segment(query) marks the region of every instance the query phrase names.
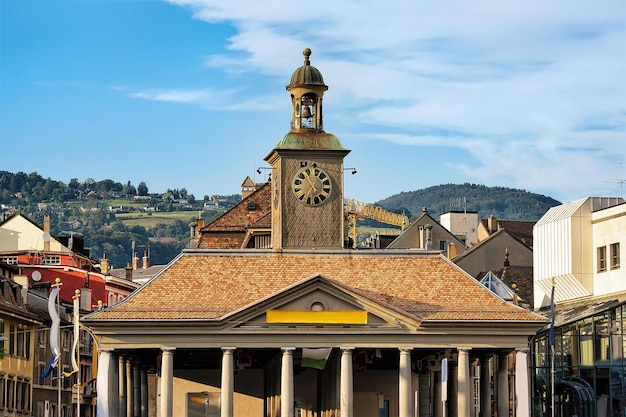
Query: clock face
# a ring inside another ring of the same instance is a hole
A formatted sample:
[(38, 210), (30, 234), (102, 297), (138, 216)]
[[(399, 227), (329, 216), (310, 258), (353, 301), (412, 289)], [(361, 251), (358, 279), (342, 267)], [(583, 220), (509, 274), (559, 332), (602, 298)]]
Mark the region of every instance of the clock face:
[(304, 204), (312, 206), (317, 206), (322, 204), (329, 198), (332, 188), (331, 179), (324, 171), (316, 167), (306, 167), (297, 172), (294, 178), (292, 188), (297, 199)]

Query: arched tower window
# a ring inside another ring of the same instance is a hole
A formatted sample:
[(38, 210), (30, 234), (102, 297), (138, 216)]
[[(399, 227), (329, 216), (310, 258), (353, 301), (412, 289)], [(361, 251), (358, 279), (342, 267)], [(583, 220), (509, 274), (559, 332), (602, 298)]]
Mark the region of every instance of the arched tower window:
[(317, 96), (312, 93), (306, 93), (301, 97), (300, 104), (300, 128), (317, 128), (316, 117), (318, 113), (317, 108)]

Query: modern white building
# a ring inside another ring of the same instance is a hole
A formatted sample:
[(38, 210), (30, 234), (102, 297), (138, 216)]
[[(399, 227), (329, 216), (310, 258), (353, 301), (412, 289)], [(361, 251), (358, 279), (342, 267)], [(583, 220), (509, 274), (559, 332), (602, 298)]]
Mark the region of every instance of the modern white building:
[(626, 290), (626, 271), (619, 268), (620, 246), (626, 245), (626, 205), (622, 198), (589, 197), (551, 208), (534, 226), (534, 246), (533, 251), (535, 308), (549, 306), (553, 276), (555, 283), (555, 302), (559, 302), (593, 295), (597, 296), (619, 291)]
[[(553, 404), (555, 416), (626, 417), (626, 284), (626, 270), (620, 266), (620, 247), (626, 244), (626, 205), (622, 198), (585, 198), (550, 209), (534, 227), (534, 288), (535, 308), (542, 308), (552, 318), (553, 326), (538, 333), (533, 339), (531, 350), (532, 361), (531, 370), (533, 383), (532, 396), (534, 415), (549, 415)], [(550, 301), (554, 284), (554, 304)]]

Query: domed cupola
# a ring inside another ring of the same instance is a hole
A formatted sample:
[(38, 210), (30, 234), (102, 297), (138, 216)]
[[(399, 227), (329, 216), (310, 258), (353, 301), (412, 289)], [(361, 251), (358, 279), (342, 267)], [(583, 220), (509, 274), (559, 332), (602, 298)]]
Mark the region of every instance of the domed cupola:
[(295, 70), (291, 78), (290, 84), (286, 87), (287, 91), (294, 87), (315, 85), (322, 86), (326, 89), (329, 88), (324, 83), (323, 77), (320, 71), (315, 67), (310, 65), (310, 59), (311, 51), (308, 47), (303, 50), (304, 60), (304, 65)]
[(292, 75), (290, 83), (286, 88), (291, 94), (292, 106), (291, 131), (323, 131), (322, 112), (322, 101), (323, 93), (329, 88), (324, 83), (323, 77), (320, 71), (311, 65), (309, 58), (312, 51), (308, 48), (303, 49), (304, 61), (304, 65), (295, 70)]

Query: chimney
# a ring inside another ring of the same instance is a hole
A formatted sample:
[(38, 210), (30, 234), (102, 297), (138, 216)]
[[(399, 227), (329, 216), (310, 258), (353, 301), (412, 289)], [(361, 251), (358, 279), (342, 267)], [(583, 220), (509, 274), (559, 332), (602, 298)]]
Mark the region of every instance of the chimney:
[(126, 275), (126, 279), (130, 281), (132, 281), (133, 273), (133, 268), (132, 268), (130, 263), (127, 263), (127, 265), (125, 269)]
[(139, 266), (139, 260), (137, 252), (135, 252), (134, 255), (132, 262), (133, 262), (132, 267), (132, 269), (137, 269)]
[(505, 249), (504, 256), (505, 257), (504, 262), (504, 267), (506, 267), (510, 266), (509, 258), (509, 254), (508, 249), (509, 248)]
[(44, 227), (43, 225), (44, 235), (43, 239), (44, 241), (44, 251), (50, 251), (50, 234), (51, 228), (50, 215), (45, 213), (44, 218)]
[(89, 288), (81, 288), (80, 291), (80, 309), (83, 310), (88, 311), (92, 311), (92, 307), (91, 303), (92, 297), (92, 290)]
[(495, 233), (497, 230), (497, 221), (495, 216), (494, 215), (490, 215), (488, 218), (488, 228), (490, 233)]
[(143, 269), (147, 269), (149, 266), (149, 259), (147, 249), (144, 253), (142, 260), (143, 260)]
[(428, 250), (432, 250), (432, 230), (433, 226), (431, 224), (427, 224), (425, 225), (426, 235), (426, 249)]
[(452, 259), (457, 256), (457, 251), (456, 244), (453, 242), (451, 242), (448, 246), (448, 253), (447, 255), (448, 259)]
[(102, 260), (101, 258), (100, 265), (101, 273), (108, 276), (110, 267), (109, 261), (106, 256), (106, 253), (104, 253), (103, 256)]
[(196, 219), (196, 236), (198, 239), (200, 235), (200, 231), (205, 225), (205, 220), (202, 218), (200, 217)]

